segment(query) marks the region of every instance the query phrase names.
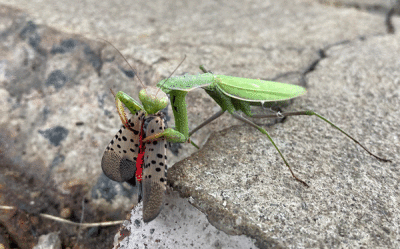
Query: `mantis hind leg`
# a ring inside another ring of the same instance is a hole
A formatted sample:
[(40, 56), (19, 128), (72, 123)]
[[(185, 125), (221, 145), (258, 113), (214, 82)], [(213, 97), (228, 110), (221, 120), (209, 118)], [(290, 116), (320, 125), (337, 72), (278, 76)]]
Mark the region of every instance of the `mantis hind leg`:
[(197, 144), (190, 140), (190, 136), (192, 135), (203, 127), (210, 123), (214, 120), (220, 117), (220, 116), (226, 112), (221, 109), (220, 111), (216, 113), (205, 121), (198, 126), (190, 132), (189, 133), (189, 141), (192, 145), (198, 149), (199, 149), (199, 146)]
[[(296, 176), (292, 170), (290, 166), (279, 149), (274, 142), (267, 132), (262, 128), (249, 120), (234, 113), (231, 115), (236, 118), (256, 128), (261, 132), (266, 135), (278, 152), (285, 163), (286, 165), (289, 169), (293, 177), (304, 185), (308, 187), (309, 187), (307, 183)], [(214, 120), (220, 117), (225, 111), (221, 110), (220, 111), (216, 113), (205, 121), (190, 132), (189, 135), (190, 136), (192, 135), (206, 125), (210, 123)], [(270, 116), (270, 118), (277, 118), (276, 114)], [(198, 148), (197, 146), (194, 147)]]
[(353, 137), (341, 129), (333, 123), (324, 117), (313, 111), (309, 110), (307, 111), (288, 112), (286, 113), (279, 113), (278, 112), (279, 116), (276, 114), (258, 115), (254, 115), (251, 117), (258, 118), (274, 118), (278, 117), (299, 116), (305, 115), (310, 116), (315, 116), (322, 120), (326, 122), (346, 136), (352, 140), (362, 148), (368, 153), (375, 158), (384, 162), (391, 162), (391, 160), (380, 157), (371, 152), (357, 140)]
[(244, 122), (256, 128), (261, 132), (266, 135), (272, 144), (278, 152), (292, 175), (295, 179), (296, 180), (303, 184), (304, 186), (309, 187), (309, 185), (304, 181), (297, 177), (292, 170), (290, 166), (281, 152), (266, 130), (247, 119), (239, 115), (234, 113), (235, 114), (232, 114), (235, 118)]
[(221, 116), (226, 112), (221, 109), (220, 111), (216, 113), (205, 121), (198, 126), (190, 132), (189, 133), (189, 137), (202, 128), (208, 124), (215, 120)]

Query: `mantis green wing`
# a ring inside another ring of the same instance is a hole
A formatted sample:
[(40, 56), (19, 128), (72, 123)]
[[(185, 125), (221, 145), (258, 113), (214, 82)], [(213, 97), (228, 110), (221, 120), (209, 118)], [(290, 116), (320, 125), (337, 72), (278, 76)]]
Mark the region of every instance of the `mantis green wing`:
[(206, 88), (206, 90), (211, 90), (217, 87), (224, 94), (232, 98), (244, 101), (255, 102), (260, 102), (281, 101), (290, 99), (295, 98), (306, 93), (306, 89), (300, 86), (290, 84), (268, 81), (257, 79), (252, 79), (229, 76), (221, 75), (215, 75), (215, 81), (211, 85)]

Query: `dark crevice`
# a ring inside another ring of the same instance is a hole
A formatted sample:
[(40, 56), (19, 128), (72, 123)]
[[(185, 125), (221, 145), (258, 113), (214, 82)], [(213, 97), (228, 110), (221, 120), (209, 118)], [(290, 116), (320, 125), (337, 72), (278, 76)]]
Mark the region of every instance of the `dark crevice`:
[(309, 66), (301, 73), (300, 84), (306, 87), (307, 87), (307, 83), (306, 76), (308, 73), (313, 72), (321, 60), (322, 60), (327, 57), (326, 56), (325, 50), (321, 49), (318, 52), (318, 58), (311, 62)]
[(386, 15), (385, 22), (387, 29), (387, 33), (392, 34), (396, 33), (395, 32), (395, 28), (393, 24), (392, 23), (392, 16), (396, 14), (399, 15), (400, 13), (400, 0), (397, 0), (396, 2), (391, 9), (390, 8)]
[[(298, 71), (291, 71), (276, 75), (275, 77), (268, 79), (262, 79), (265, 80), (269, 80), (273, 81), (284, 82), (284, 80), (280, 80), (280, 79), (285, 78), (292, 78), (297, 76), (299, 79), (297, 80), (297, 84), (306, 88), (307, 88), (307, 84), (306, 75), (309, 73), (314, 71), (321, 60), (327, 58), (327, 53), (325, 52), (335, 46), (351, 43), (351, 40), (344, 40), (342, 41), (336, 42), (326, 46), (316, 51), (317, 55), (317, 57), (315, 60), (311, 61), (309, 65), (305, 67), (305, 69)], [(366, 40), (365, 36), (360, 36), (356, 39), (362, 40)]]
[[(352, 8), (359, 10), (364, 11), (371, 13), (382, 14), (387, 13), (388, 9), (388, 7), (384, 4), (375, 3), (371, 3), (365, 2), (367, 3), (362, 3), (362, 1), (359, 1), (359, 3), (355, 2), (347, 1), (339, 1), (341, 2), (336, 2), (333, 4), (337, 7)], [(325, 4), (327, 5), (331, 5), (331, 3), (329, 4)], [(322, 1), (325, 2), (327, 1)]]
[(398, 0), (392, 5), (391, 9), (386, 6), (382, 4), (371, 4), (365, 3), (367, 4), (351, 3), (336, 3), (336, 6), (340, 6), (350, 8), (354, 8), (359, 10), (363, 10), (372, 13), (380, 14), (380, 15), (384, 14), (385, 16), (385, 21), (386, 29), (387, 33), (392, 34), (396, 33), (395, 32), (395, 28), (391, 20), (393, 15), (400, 15), (400, 1)]
[[(313, 72), (316, 68), (320, 61), (328, 57), (327, 55), (327, 51), (332, 48), (336, 46), (338, 46), (351, 43), (353, 41), (351, 40), (342, 40), (344, 41), (339, 41), (328, 45), (323, 48), (318, 50), (317, 52), (318, 56), (318, 58), (311, 62), (308, 67), (307, 66), (301, 74), (300, 85), (307, 87), (307, 82), (306, 78), (307, 74)], [(365, 40), (369, 37), (365, 35), (361, 35), (354, 39), (355, 40), (365, 41)], [(378, 35), (382, 35), (383, 34), (378, 34)], [(372, 36), (376, 36), (376, 35), (372, 35)]]

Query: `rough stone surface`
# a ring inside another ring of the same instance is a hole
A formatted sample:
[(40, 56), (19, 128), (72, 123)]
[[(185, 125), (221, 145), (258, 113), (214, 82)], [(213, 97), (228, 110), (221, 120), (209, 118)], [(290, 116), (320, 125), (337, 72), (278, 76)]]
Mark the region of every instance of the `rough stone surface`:
[[(303, 85), (308, 88), (308, 94), (294, 102), (290, 110), (315, 109), (353, 135), (374, 152), (392, 159), (394, 163), (384, 163), (377, 161), (336, 131), (315, 117), (290, 117), (282, 124), (267, 128), (299, 177), (307, 181), (312, 186), (308, 190), (293, 180), (278, 154), (263, 135), (226, 115), (194, 135), (193, 140), (204, 146), (198, 153), (174, 166), (169, 173), (169, 182), (185, 196), (192, 196), (194, 205), (207, 214), (210, 223), (229, 234), (243, 234), (255, 240), (258, 247), (265, 248), (277, 245), (285, 247), (366, 247), (370, 245), (396, 248), (399, 242), (398, 177), (399, 131), (399, 34), (387, 35), (384, 15), (350, 7), (346, 4), (334, 5), (308, 0), (222, 2), (204, 1), (137, 1), (133, 4), (127, 1), (69, 1), (69, 3), (46, 1), (1, 0), (0, 4), (18, 7), (21, 11), (2, 6), (0, 10), (0, 104), (1, 154), (14, 162), (32, 166), (38, 177), (51, 180), (60, 191), (67, 194), (69, 187), (84, 184), (99, 207), (118, 217), (116, 210), (129, 208), (138, 191), (123, 184), (113, 184), (101, 175), (100, 163), (103, 150), (121, 125), (108, 89), (123, 90), (135, 98), (141, 87), (137, 80), (132, 80), (130, 69), (114, 49), (96, 37), (107, 39), (118, 47), (132, 65), (136, 67), (141, 80), (150, 86), (170, 74), (186, 53), (187, 59), (175, 73), (198, 73), (198, 64), (204, 64), (215, 73), (254, 78), (269, 79)], [(190, 128), (194, 128), (219, 108), (199, 89), (188, 94)], [(175, 155), (169, 150), (170, 166), (196, 151), (188, 145), (173, 146)], [(400, 27), (399, 17), (393, 16), (394, 27)], [(205, 143), (213, 131), (212, 139)], [(270, 121), (256, 121), (264, 124)]]
[(37, 245), (32, 248), (34, 249), (61, 249), (61, 242), (59, 238), (57, 233), (51, 233), (49, 234), (43, 235), (39, 237), (39, 241)]
[[(208, 214), (211, 222), (225, 231), (237, 234), (251, 234), (255, 237), (273, 238), (285, 246), (312, 248), (323, 246), (334, 247), (377, 247), (398, 248), (400, 235), (397, 228), (400, 221), (399, 210), (399, 172), (398, 168), (400, 112), (398, 108), (400, 75), (399, 67), (398, 38), (377, 36), (333, 47), (326, 51), (326, 57), (307, 78), (309, 95), (295, 102), (295, 106), (317, 110), (351, 133), (374, 152), (386, 158), (392, 159), (393, 163), (384, 163), (370, 156), (348, 139), (317, 118), (294, 117), (268, 130), (298, 176), (307, 182), (312, 187), (306, 188), (293, 179), (276, 151), (265, 137), (256, 130), (245, 126), (237, 126), (213, 134), (201, 151), (175, 165), (171, 171), (169, 180), (183, 193), (194, 198), (196, 207)], [(254, 231), (247, 228), (255, 225), (258, 229)]]
[(157, 219), (147, 223), (143, 223), (142, 214), (142, 202), (132, 210), (130, 218), (124, 224), (115, 238), (114, 248), (128, 248), (126, 249), (141, 248), (145, 244), (150, 248), (222, 248), (242, 249), (245, 248), (257, 248), (254, 244), (253, 240), (243, 235), (239, 236), (231, 236), (219, 230), (210, 224), (206, 216), (190, 204), (187, 199), (180, 198), (178, 193), (172, 192), (168, 194), (168, 199), (165, 206)]

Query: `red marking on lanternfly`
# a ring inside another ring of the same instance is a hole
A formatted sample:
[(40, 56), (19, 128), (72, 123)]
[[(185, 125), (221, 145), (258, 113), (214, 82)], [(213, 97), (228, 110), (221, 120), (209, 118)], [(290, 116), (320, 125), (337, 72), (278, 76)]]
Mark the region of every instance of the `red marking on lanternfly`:
[(136, 172), (135, 174), (137, 182), (141, 182), (142, 180), (143, 163), (144, 159), (145, 149), (145, 145), (143, 142), (143, 138), (144, 132), (143, 128), (144, 124), (144, 120), (143, 123), (142, 123), (139, 135), (139, 151), (138, 156), (136, 160)]
[(132, 129), (128, 121), (127, 120), (124, 124), (124, 126), (128, 129), (132, 131)]
[(128, 130), (129, 130), (133, 132), (133, 129), (129, 121), (129, 120), (126, 119), (125, 123), (124, 121), (123, 124)]

